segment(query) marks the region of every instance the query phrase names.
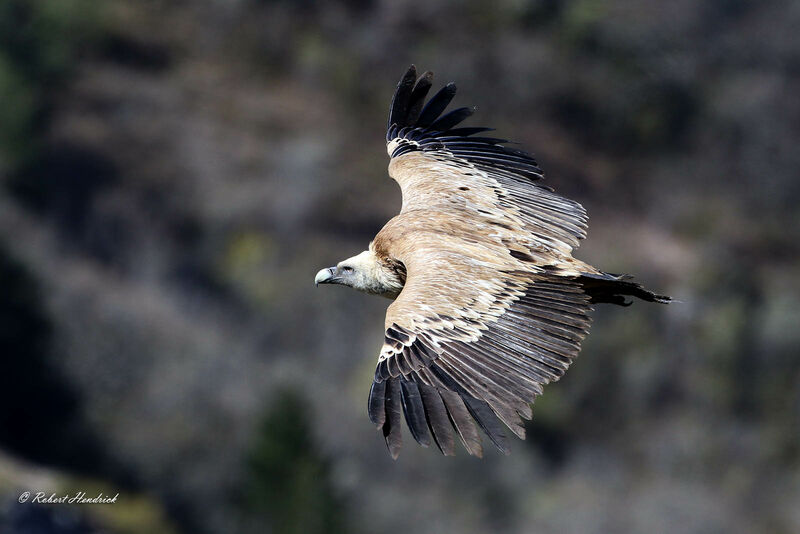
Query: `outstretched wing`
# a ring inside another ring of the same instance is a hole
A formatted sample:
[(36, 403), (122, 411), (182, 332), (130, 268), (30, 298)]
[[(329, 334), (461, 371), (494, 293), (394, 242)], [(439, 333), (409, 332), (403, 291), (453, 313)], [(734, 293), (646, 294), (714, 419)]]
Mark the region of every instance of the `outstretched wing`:
[[(586, 235), (588, 217), (583, 207), (578, 203), (555, 194), (551, 189), (538, 183), (544, 176), (533, 157), (526, 152), (506, 146), (507, 140), (493, 137), (475, 136), (493, 130), (485, 127), (455, 127), (474, 112), (474, 108), (462, 107), (441, 115), (456, 94), (455, 84), (449, 83), (423, 105), (426, 96), (432, 84), (432, 73), (427, 72), (417, 79), (413, 64), (399, 83), (391, 104), (386, 141), (388, 152), (394, 164), (410, 153), (417, 153), (430, 162), (465, 169), (473, 174), (475, 182), (485, 182), (497, 187), (502, 192), (496, 206), (515, 210), (525, 225), (525, 230), (542, 245), (568, 255)], [(390, 163), (390, 173), (400, 184), (403, 191), (403, 209), (417, 209), (424, 206), (417, 193), (422, 189), (414, 176), (407, 173), (397, 176), (392, 172)], [(446, 195), (427, 200), (437, 203), (445, 201)]]
[(485, 128), (452, 128), (472, 112), (464, 107), (440, 117), (456, 90), (451, 83), (423, 106), (432, 78), (428, 72), (418, 80), (413, 66), (401, 81), (391, 107), (387, 144), (392, 159), (389, 172), (403, 190), (403, 210), (374, 239), (375, 252), (403, 263), (407, 273), (405, 288), (387, 311), (385, 337), (369, 398), (369, 417), (383, 432), (391, 454), (396, 458), (401, 444), (400, 418), (403, 413), (414, 438), (424, 446), (434, 442), (445, 455), (453, 454), (456, 434), (471, 454), (482, 455), (479, 426), (503, 452), (509, 452), (505, 426), (524, 438), (523, 418), (531, 418), (530, 404), (546, 384), (559, 378), (576, 356), (589, 327), (590, 300), (576, 279), (585, 265), (570, 258), (571, 251), (585, 235), (586, 217), (583, 207), (536, 184), (542, 173), (528, 154), (502, 146), (503, 140), (472, 136)]
[[(385, 337), (369, 398), (369, 418), (382, 430), (392, 456), (396, 458), (401, 444), (400, 413), (402, 409), (413, 437), (425, 447), (433, 441), (445, 455), (454, 455), (455, 435), (459, 436), (470, 454), (482, 456), (482, 448), (475, 422), (501, 451), (508, 453), (509, 447), (504, 425), (522, 439), (526, 435), (521, 418), (531, 418), (530, 404), (546, 384), (561, 377), (577, 354), (590, 325), (588, 297), (576, 281), (547, 274), (511, 273), (475, 277), (479, 260), (466, 255), (459, 257), (448, 251), (441, 254), (418, 253), (416, 262), (410, 260), (406, 287), (387, 313)], [(436, 272), (429, 272), (429, 263), (437, 263)]]

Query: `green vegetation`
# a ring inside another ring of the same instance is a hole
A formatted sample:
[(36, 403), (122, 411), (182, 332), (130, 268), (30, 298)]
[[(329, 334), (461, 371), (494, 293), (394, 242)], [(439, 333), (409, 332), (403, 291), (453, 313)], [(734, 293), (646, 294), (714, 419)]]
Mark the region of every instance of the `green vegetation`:
[(310, 425), (308, 407), (298, 393), (287, 390), (277, 395), (262, 423), (250, 456), (249, 465), (250, 480), (246, 497), (247, 513), (262, 517), (270, 525), (274, 534), (334, 534), (348, 532), (345, 527), (345, 516), (341, 500), (335, 494), (331, 484), (329, 463), (322, 457), (315, 444)]
[(0, 98), (3, 104), (0, 108), (0, 155), (11, 168), (23, 161), (34, 157), (54, 103), (73, 69), (80, 54), (98, 33), (100, 3), (89, 0), (3, 0), (0, 4)]

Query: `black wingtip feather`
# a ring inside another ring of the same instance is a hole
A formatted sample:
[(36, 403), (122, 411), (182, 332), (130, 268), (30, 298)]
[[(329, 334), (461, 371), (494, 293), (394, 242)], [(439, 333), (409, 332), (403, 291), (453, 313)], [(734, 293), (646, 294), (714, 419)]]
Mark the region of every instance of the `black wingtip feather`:
[(420, 393), (416, 383), (405, 379), (400, 379), (402, 404), (406, 421), (413, 438), (422, 446), (427, 447), (430, 445), (430, 437), (423, 404)]
[(393, 379), (388, 381), (386, 388), (385, 405), (386, 411), (385, 422), (382, 428), (384, 437), (389, 451), (393, 459), (397, 459), (402, 444), (401, 413), (400, 384), (398, 379)]
[(417, 78), (416, 73), (416, 67), (412, 64), (401, 79), (398, 85), (390, 106), (390, 111), (387, 129), (396, 124), (400, 127), (406, 126), (405, 121), (412, 92)]
[(477, 428), (473, 420), (459, 395), (451, 391), (446, 391), (440, 390), (440, 394), (446, 408), (451, 423), (461, 439), (462, 443), (469, 454), (479, 457), (483, 457), (483, 448)]
[(425, 414), (432, 434), (435, 442), (442, 454), (446, 456), (451, 456), (455, 455), (455, 442), (450, 421), (443, 401), (437, 389), (432, 386), (422, 383), (418, 384), (425, 410)]
[(437, 119), (429, 126), (429, 130), (444, 131), (449, 130), (466, 119), (474, 113), (475, 108), (462, 107), (455, 110), (451, 111)]
[(383, 426), (386, 418), (385, 405), (385, 399), (386, 381), (374, 381), (370, 389), (368, 404), (368, 412), (371, 422), (379, 428)]
[(406, 117), (404, 122), (406, 126), (416, 124), (424, 104), (425, 98), (432, 86), (433, 72), (427, 71), (420, 76), (412, 91), (410, 98)]
[(416, 123), (417, 127), (425, 128), (431, 125), (442, 113), (453, 99), (457, 91), (456, 85), (452, 82), (450, 82), (433, 96), (423, 108), (419, 118)]
[(511, 454), (507, 436), (504, 431), (502, 424), (488, 405), (487, 403), (465, 394), (460, 395), (470, 414), (490, 439), (495, 446), (505, 455)]

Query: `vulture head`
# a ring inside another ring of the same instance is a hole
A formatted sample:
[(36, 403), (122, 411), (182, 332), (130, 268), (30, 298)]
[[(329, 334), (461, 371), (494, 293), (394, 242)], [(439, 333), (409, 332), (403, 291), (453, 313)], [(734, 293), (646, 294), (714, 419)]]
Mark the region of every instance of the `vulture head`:
[(393, 270), (384, 267), (372, 250), (366, 250), (357, 255), (339, 262), (336, 266), (326, 268), (319, 271), (315, 277), (315, 284), (335, 284), (347, 286), (365, 293), (384, 296), (393, 299), (397, 297), (404, 286), (402, 281)]

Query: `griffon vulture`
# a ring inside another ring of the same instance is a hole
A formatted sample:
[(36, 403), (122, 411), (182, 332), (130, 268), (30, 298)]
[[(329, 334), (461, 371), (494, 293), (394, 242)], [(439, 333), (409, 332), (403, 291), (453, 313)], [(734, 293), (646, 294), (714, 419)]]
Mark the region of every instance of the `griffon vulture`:
[(490, 128), (457, 126), (475, 110), (464, 107), (443, 113), (457, 91), (451, 82), (424, 103), (433, 80), (430, 71), (419, 76), (412, 65), (400, 81), (391, 103), (386, 136), (390, 175), (402, 189), (402, 210), (383, 227), (365, 251), (317, 273), (316, 284), (338, 284), (393, 299), (385, 317), (385, 335), (368, 401), (369, 418), (382, 432), (392, 457), (396, 458), (402, 443), (401, 410), (414, 439), (424, 447), (434, 443), (443, 454), (453, 456), (457, 437), (471, 455), (483, 455), (478, 426), (500, 451), (510, 452), (505, 426), (520, 438), (526, 437), (522, 419), (532, 417), (531, 404), (545, 385), (560, 378), (577, 355), (590, 326), (589, 313), (595, 303), (627, 304), (626, 295), (666, 304), (671, 298), (650, 292), (627, 277), (608, 274), (572, 257), (572, 252), (586, 235), (587, 215), (583, 207), (540, 184), (543, 174), (530, 154), (505, 146), (508, 141), (484, 135)]

